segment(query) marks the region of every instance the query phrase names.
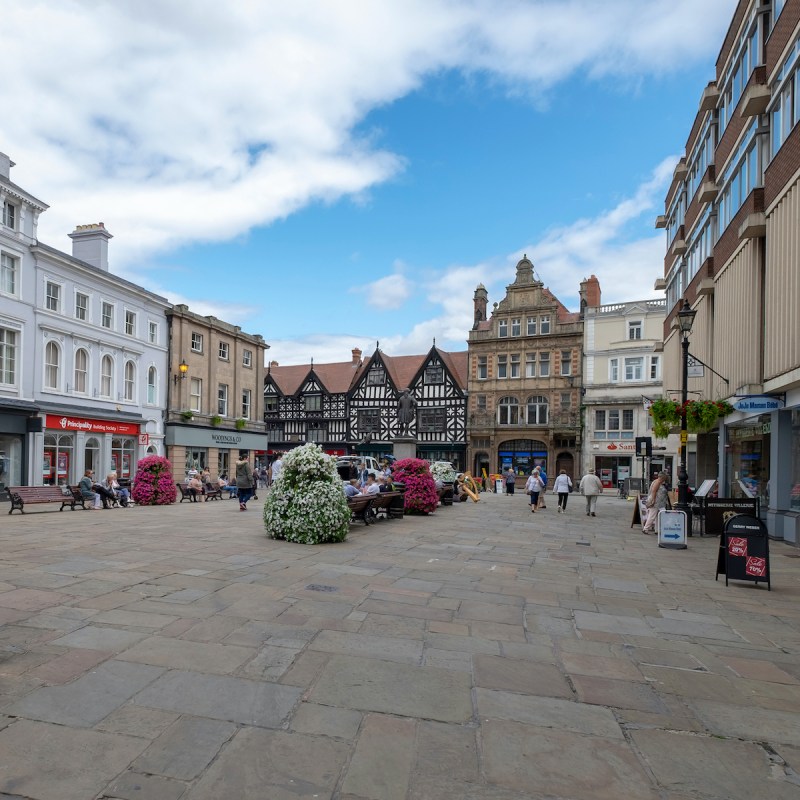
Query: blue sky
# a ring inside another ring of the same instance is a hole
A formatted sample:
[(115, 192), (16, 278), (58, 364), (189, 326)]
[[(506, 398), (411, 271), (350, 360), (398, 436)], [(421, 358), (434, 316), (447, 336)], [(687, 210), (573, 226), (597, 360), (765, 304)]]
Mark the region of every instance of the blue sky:
[(592, 272), (600, 278), (604, 303), (658, 296), (651, 287), (662, 268), (664, 236), (653, 228), (677, 156), (681, 151), (734, 9), (735, 0), (570, 0), (545, 2), (421, 0), (328, 3), (302, 0), (290, 4), (234, 2), (224, 9), (207, 0), (186, 4), (171, 0), (153, 3), (36, 0), (6, 14), (12, 45), (5, 63), (18, 72), (0, 124), (0, 148), (17, 163), (11, 178), (52, 206), (40, 221), (39, 238), (66, 251), (74, 225), (103, 220), (115, 238), (109, 247), (112, 269), (172, 299), (264, 335), (280, 364), (348, 359), (352, 346), (371, 354), (377, 339), (391, 355), (426, 351), (432, 342), (462, 350), (472, 318), (471, 294), (479, 280), (489, 288), (490, 302), (499, 301), (523, 251), (533, 260), (540, 277), (568, 307), (576, 309), (578, 282)]

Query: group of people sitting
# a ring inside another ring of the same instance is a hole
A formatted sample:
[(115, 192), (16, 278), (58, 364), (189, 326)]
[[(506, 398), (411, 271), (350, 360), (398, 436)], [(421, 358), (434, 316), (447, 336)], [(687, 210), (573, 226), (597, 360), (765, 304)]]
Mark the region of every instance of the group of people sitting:
[(347, 497), (353, 497), (361, 495), (370, 495), (382, 492), (387, 492), (392, 490), (392, 484), (391, 477), (387, 477), (382, 474), (376, 477), (368, 473), (365, 483), (362, 487), (358, 478), (354, 478), (343, 484), (344, 488), (344, 492)]
[(95, 481), (93, 470), (87, 469), (79, 484), (79, 490), (84, 501), (91, 503), (91, 510), (109, 509), (115, 506), (130, 508), (133, 504), (128, 488), (120, 486), (116, 472), (110, 472), (102, 482)]
[(191, 502), (198, 502), (201, 498), (206, 497), (213, 491), (228, 491), (229, 498), (238, 497), (241, 511), (247, 511), (247, 502), (251, 499), (258, 499), (256, 491), (259, 478), (256, 472), (251, 467), (248, 460), (248, 451), (241, 451), (235, 466), (235, 476), (229, 480), (227, 472), (223, 472), (213, 481), (208, 469), (204, 468), (199, 472), (195, 469), (189, 469), (184, 482), (185, 491), (189, 494)]

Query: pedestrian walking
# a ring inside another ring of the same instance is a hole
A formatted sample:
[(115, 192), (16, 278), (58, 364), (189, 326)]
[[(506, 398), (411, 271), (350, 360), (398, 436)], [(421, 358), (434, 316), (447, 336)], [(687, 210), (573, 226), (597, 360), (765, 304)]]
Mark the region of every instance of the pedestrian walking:
[(540, 465), (537, 469), (539, 472), (539, 476), (542, 482), (543, 486), (539, 501), (538, 509), (546, 509), (546, 498), (547, 476), (544, 467)]
[(516, 478), (513, 468), (509, 467), (504, 476), (505, 479), (506, 495), (510, 496), (514, 495), (514, 490), (515, 486)]
[(239, 458), (235, 465), (235, 472), (240, 511), (246, 511), (248, 501), (254, 492), (254, 479), (253, 472), (248, 459), (249, 454), (248, 451), (240, 451)]
[(603, 492), (603, 487), (601, 481), (596, 475), (594, 469), (589, 469), (587, 473), (581, 480), (579, 485), (579, 489), (586, 499), (586, 515), (596, 516), (595, 510), (598, 496)]
[(274, 484), (278, 480), (280, 473), (282, 469), (282, 453), (278, 452), (274, 461), (271, 466), (271, 483)]
[(655, 524), (658, 518), (659, 511), (670, 507), (669, 493), (667, 487), (667, 478), (668, 476), (666, 472), (660, 472), (651, 485), (645, 504), (647, 511), (647, 517), (642, 529), (643, 533), (650, 534), (655, 533)]
[(534, 469), (531, 473), (526, 482), (525, 490), (530, 497), (531, 512), (535, 513), (539, 502), (539, 497), (541, 492), (544, 488), (544, 485), (542, 481), (538, 470)]
[(558, 494), (558, 513), (566, 513), (568, 495), (573, 489), (573, 484), (565, 469), (562, 469), (559, 475), (555, 478), (553, 491)]

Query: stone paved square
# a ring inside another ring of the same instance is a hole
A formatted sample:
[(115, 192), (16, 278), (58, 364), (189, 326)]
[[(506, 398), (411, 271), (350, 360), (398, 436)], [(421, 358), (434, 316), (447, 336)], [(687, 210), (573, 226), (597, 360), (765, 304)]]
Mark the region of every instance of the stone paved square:
[[(702, 797), (741, 800), (800, 797), (800, 760), (800, 560), (781, 557), (788, 547), (772, 545), (773, 590), (714, 582), (717, 539), (693, 537), (686, 551), (664, 551), (630, 524), (630, 504), (604, 495), (595, 521), (543, 512), (533, 520), (524, 499), (483, 494), (480, 503), (441, 508), (433, 515), (354, 526), (343, 544), (308, 548), (265, 538), (256, 500), (249, 516), (224, 503), (107, 512), (102, 526), (86, 526), (82, 515), (33, 510), (0, 530), (0, 754), (0, 794), (32, 800), (179, 800), (335, 798), (339, 800), (685, 800)], [(316, 584), (336, 588), (327, 595), (307, 588)]]

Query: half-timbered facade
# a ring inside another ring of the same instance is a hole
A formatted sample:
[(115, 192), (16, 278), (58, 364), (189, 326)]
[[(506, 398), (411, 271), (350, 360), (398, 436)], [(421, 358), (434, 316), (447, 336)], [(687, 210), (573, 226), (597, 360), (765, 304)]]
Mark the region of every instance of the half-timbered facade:
[[(517, 264), (515, 281), (507, 287), (505, 297), (495, 305), (491, 317), (487, 317), (488, 293), (482, 284), (477, 287), (474, 297), (475, 322), (468, 339), (469, 353), (468, 466), (477, 475), (497, 473), (511, 466), (522, 476), (536, 465), (545, 467), (550, 481), (562, 467), (573, 477), (580, 475), (583, 314), (569, 311), (536, 276), (532, 262), (524, 257)], [(581, 308), (600, 304), (600, 286), (595, 276), (581, 283)]]
[(320, 444), (328, 454), (340, 455), (348, 452), (349, 439), (347, 394), (361, 363), (361, 350), (353, 349), (351, 362), (281, 366), (274, 362), (270, 365), (265, 380), (264, 391), (265, 411), (264, 415), (271, 451), (286, 450), (308, 441)]
[(463, 468), (465, 463), (466, 437), (466, 353), (449, 353), (433, 346), (427, 354), (393, 357), (377, 349), (370, 358), (362, 361), (360, 350), (354, 348), (351, 362), (289, 366), (270, 365), (265, 381), (265, 420), (272, 450), (286, 450), (308, 441), (318, 442), (325, 451), (335, 455), (354, 452), (379, 458), (393, 452), (393, 442), (401, 433), (398, 415), (398, 399), (405, 388), (414, 399), (415, 413), (406, 435), (417, 440), (417, 455), (428, 460), (448, 460)]
[(392, 442), (402, 434), (397, 405), (401, 394), (407, 388), (414, 402), (415, 413), (408, 429), (408, 437), (417, 440), (417, 456), (431, 461), (440, 460), (450, 461), (463, 470), (465, 466), (466, 436), (466, 352), (452, 353), (441, 350), (434, 345), (426, 355), (391, 357), (377, 349), (371, 358), (366, 361), (356, 378), (349, 394), (350, 435), (359, 452), (379, 458), (384, 454), (392, 452)]

